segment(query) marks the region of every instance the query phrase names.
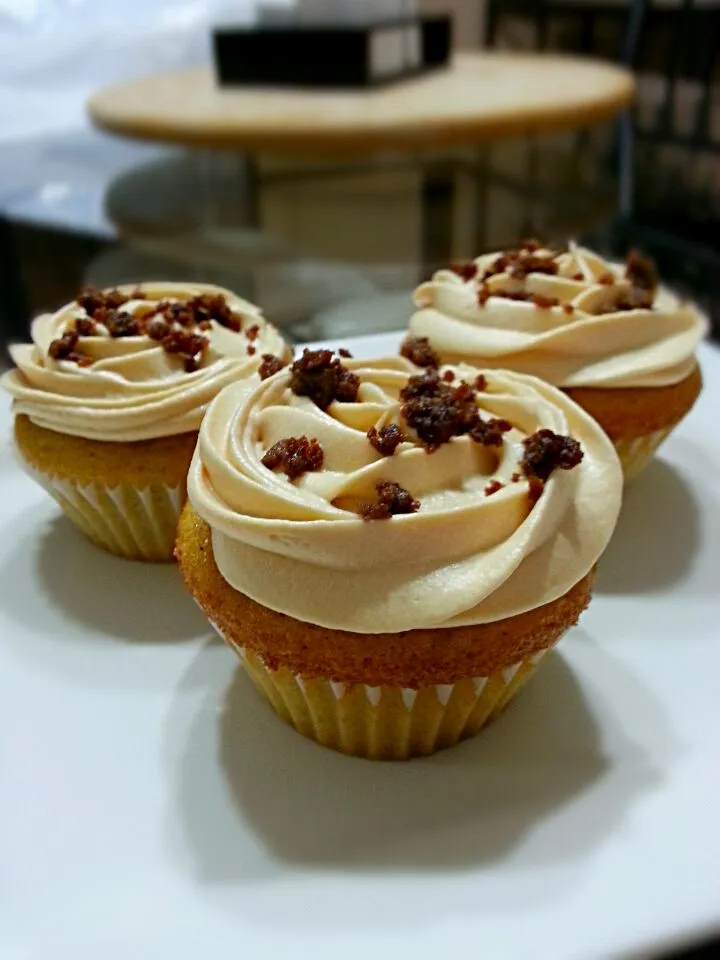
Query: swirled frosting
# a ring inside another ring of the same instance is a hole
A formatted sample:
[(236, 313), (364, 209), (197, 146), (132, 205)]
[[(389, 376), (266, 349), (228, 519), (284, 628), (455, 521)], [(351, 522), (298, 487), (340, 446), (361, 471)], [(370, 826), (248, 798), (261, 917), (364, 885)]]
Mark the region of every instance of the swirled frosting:
[[(638, 288), (631, 268), (606, 261), (588, 250), (572, 244), (567, 252), (556, 254), (546, 249), (519, 251), (531, 269), (527, 272), (504, 253), (485, 254), (461, 271), (441, 270), (415, 290), (414, 303), (419, 308), (410, 321), (410, 335), (427, 338), (444, 363), (466, 362), (483, 367), (499, 367), (531, 374), (560, 387), (655, 387), (678, 383), (695, 368), (694, 352), (707, 330), (706, 319), (690, 304), (682, 302), (665, 288)], [(528, 257), (538, 257), (539, 270), (533, 269)]]
[(14, 396), (14, 412), (28, 415), (35, 424), (55, 431), (94, 440), (132, 442), (198, 430), (208, 404), (222, 388), (257, 371), (262, 355), (270, 353), (287, 360), (290, 352), (276, 329), (264, 320), (258, 308), (223, 289), (208, 285), (166, 282), (119, 287), (117, 292), (131, 298), (121, 306), (122, 313), (138, 318), (155, 303), (181, 306), (199, 296), (222, 297), (237, 321), (237, 331), (210, 319), (202, 333), (207, 342), (192, 371), (188, 373), (180, 355), (164, 349), (162, 344), (146, 335), (112, 335), (101, 322), (92, 336), (80, 336), (76, 343), (82, 362), (51, 356), (51, 346), (80, 320), (90, 320), (90, 315), (77, 300), (54, 313), (37, 317), (31, 327), (31, 344), (16, 344), (9, 349), (16, 368), (2, 376), (0, 384)]
[[(534, 608), (561, 596), (590, 571), (608, 542), (619, 512), (622, 482), (620, 468), (612, 445), (595, 422), (559, 390), (534, 378), (504, 371), (488, 371), (485, 386), (475, 396), (481, 417), (510, 421), (498, 446), (484, 446), (467, 435), (454, 437), (430, 454), (403, 418), (401, 392), (418, 370), (404, 358), (344, 362), (360, 380), (356, 402), (331, 402), (325, 410), (291, 390), (292, 372), (286, 369), (264, 381), (239, 382), (225, 389), (211, 405), (203, 423), (188, 480), (189, 501), (211, 528), (215, 559), (222, 575), (232, 587), (267, 607), (308, 623), (360, 633), (388, 632), (490, 622)], [(543, 428), (578, 439), (585, 456), (574, 470), (554, 470), (534, 506), (529, 495), (529, 483), (520, 466), (526, 438)], [(288, 436), (317, 439), (323, 451), (323, 466), (293, 480), (262, 465), (266, 451)], [(398, 483), (420, 503), (418, 511), (369, 522), (358, 515), (359, 504), (372, 500), (379, 482)], [(368, 430), (398, 424), (406, 437), (391, 456), (382, 456), (368, 440)], [(474, 383), (478, 370), (460, 366), (451, 368), (456, 379)]]

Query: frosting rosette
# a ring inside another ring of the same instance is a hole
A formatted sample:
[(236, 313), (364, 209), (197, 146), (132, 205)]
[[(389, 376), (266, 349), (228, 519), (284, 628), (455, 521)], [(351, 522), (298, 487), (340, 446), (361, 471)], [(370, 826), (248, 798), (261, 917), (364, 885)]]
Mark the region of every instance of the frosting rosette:
[(607, 544), (619, 513), (622, 483), (620, 467), (612, 445), (598, 425), (559, 390), (535, 378), (515, 373), (455, 366), (423, 372), (402, 357), (368, 360), (336, 359), (329, 351), (305, 352), (302, 358), (264, 381), (255, 379), (230, 385), (209, 405), (187, 481), (192, 508), (211, 526), (214, 558), (223, 577), (232, 587), (266, 607), (316, 625), (360, 633), (390, 632), (491, 622), (535, 608), (563, 595), (591, 570)]
[(25, 414), (38, 426), (91, 440), (133, 442), (197, 431), (208, 404), (223, 387), (256, 371), (267, 353), (286, 360), (290, 353), (278, 331), (266, 322), (258, 308), (228, 291), (211, 285), (167, 282), (123, 286), (111, 291), (89, 291), (54, 313), (37, 317), (31, 327), (32, 343), (12, 345), (10, 352), (16, 368), (5, 374), (0, 382), (14, 397), (14, 413)]
[(572, 244), (560, 254), (531, 242), (515, 251), (491, 253), (452, 269), (441, 270), (415, 290), (414, 301), (418, 309), (409, 323), (412, 338), (427, 338), (443, 363), (467, 362), (478, 366), (504, 368), (531, 374), (560, 387), (657, 387), (679, 383), (695, 369), (695, 350), (707, 331), (707, 321), (696, 308), (659, 285), (652, 263), (633, 252), (624, 264), (611, 263), (587, 249)]

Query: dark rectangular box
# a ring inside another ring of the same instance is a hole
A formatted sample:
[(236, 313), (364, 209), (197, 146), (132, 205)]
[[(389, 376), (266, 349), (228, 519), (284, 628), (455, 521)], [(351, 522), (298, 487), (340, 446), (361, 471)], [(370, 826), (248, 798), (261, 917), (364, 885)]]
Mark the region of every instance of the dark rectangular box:
[(450, 57), (452, 38), (452, 23), (449, 15), (361, 25), (262, 25), (252, 28), (216, 28), (213, 32), (214, 58), (217, 79), (221, 86), (292, 86), (310, 88), (363, 88), (397, 81), (446, 65)]

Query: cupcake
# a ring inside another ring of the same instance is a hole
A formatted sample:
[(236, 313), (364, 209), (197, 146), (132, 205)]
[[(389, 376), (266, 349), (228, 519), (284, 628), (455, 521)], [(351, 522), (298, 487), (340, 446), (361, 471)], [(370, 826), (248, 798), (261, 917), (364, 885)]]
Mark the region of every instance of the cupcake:
[(527, 375), (455, 365), (422, 372), (401, 357), (355, 362), (322, 350), (309, 352), (267, 380), (233, 384), (219, 395), (206, 415), (188, 478), (189, 498), (179, 526), (176, 554), (186, 585), (279, 716), (303, 734), (344, 753), (371, 758), (401, 759), (430, 754), (473, 734), (501, 711), (589, 602), (594, 568), (614, 529), (621, 501), (621, 468), (611, 443), (593, 419), (558, 389)]
[(171, 561), (178, 518), (186, 497), (186, 477), (203, 415), (210, 401), (227, 385), (263, 370), (277, 370), (291, 355), (278, 332), (265, 321), (257, 308), (224, 289), (201, 284), (149, 283), (103, 291), (89, 290), (54, 314), (37, 317), (31, 328), (32, 344), (16, 344), (9, 349), (16, 368), (2, 376), (0, 383), (14, 398), (16, 446), (25, 466), (90, 540), (111, 552), (134, 560)]
[(623, 265), (610, 263), (593, 253), (573, 244), (562, 254), (543, 248), (529, 240), (519, 250), (485, 255), (468, 264), (440, 271), (414, 292), (417, 311), (410, 321), (409, 336), (402, 348), (404, 354), (426, 364), (465, 362), (482, 367), (500, 367), (534, 375), (562, 389), (598, 421), (615, 445), (628, 481), (646, 466), (663, 440), (691, 409), (700, 393), (702, 382), (695, 352), (708, 327), (698, 310), (659, 285), (653, 262), (633, 252)]

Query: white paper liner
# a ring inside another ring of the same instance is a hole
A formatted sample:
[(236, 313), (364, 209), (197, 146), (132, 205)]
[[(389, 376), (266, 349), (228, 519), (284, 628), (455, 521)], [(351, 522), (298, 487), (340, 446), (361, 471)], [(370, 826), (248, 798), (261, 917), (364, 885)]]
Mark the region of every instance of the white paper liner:
[(100, 483), (80, 484), (33, 470), (32, 475), (60, 505), (65, 513), (90, 540), (107, 551), (126, 558), (154, 562), (167, 562), (172, 560), (178, 522), (186, 494), (185, 484), (176, 485), (154, 484), (142, 488), (126, 483), (111, 487)]
[(674, 427), (670, 427), (635, 438), (629, 439), (620, 439), (613, 441), (617, 453), (621, 462), (625, 483), (632, 481), (649, 465), (658, 449), (667, 437)]
[(489, 676), (463, 679), (452, 684), (437, 684), (417, 689), (386, 686), (351, 685), (323, 679), (301, 677), (282, 667), (276, 670), (269, 669), (259, 656), (223, 637), (237, 654), (254, 684), (280, 717), (302, 734), (326, 746), (347, 754), (374, 759), (404, 759), (431, 754), (473, 735), (500, 713), (532, 673), (547, 650), (542, 650)]

